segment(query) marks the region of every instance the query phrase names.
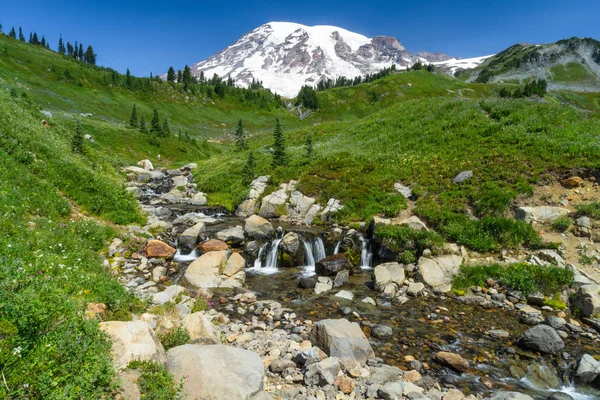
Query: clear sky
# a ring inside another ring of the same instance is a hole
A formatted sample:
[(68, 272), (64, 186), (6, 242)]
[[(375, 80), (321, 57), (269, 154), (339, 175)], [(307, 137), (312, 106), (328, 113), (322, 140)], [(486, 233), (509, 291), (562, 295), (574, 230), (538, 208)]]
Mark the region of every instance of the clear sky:
[(124, 72), (127, 67), (136, 75), (163, 74), (171, 64), (177, 69), (202, 60), (230, 45), (242, 35), (269, 21), (285, 21), (311, 25), (324, 24), (337, 26), (368, 36), (385, 35), (397, 37), (409, 51), (439, 51), (464, 58), (492, 54), (519, 42), (546, 43), (574, 36), (600, 38), (600, 0), (505, 0), (501, 1), (481, 0), (410, 0), (328, 1), (324, 0), (280, 1), (253, 0), (205, 1), (168, 0), (154, 1), (120, 0), (77, 1), (71, 0), (2, 0), (0, 4), (0, 22), (7, 33), (12, 26), (22, 26), (27, 38), (31, 30), (47, 38), (54, 50), (57, 46), (59, 34), (66, 40), (92, 44), (98, 56), (98, 63)]

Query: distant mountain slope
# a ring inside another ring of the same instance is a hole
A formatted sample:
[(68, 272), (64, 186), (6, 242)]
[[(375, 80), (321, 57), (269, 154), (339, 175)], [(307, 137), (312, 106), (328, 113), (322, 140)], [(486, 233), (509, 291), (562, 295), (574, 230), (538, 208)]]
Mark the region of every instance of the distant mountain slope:
[(545, 45), (517, 44), (487, 59), (484, 63), (467, 73), (467, 81), (485, 83), (490, 82), (511, 81), (520, 82), (524, 80), (542, 78), (549, 82), (549, 90), (600, 91), (600, 42), (590, 38), (572, 38)]
[(421, 57), (406, 50), (397, 38), (386, 36), (379, 36), (371, 38), (334, 26), (309, 26), (286, 22), (270, 22), (245, 35), (232, 45), (207, 59), (192, 66), (192, 73), (198, 76), (202, 71), (207, 78), (215, 74), (224, 77), (231, 76), (238, 85), (249, 85), (254, 78), (262, 81), (264, 86), (286, 97), (294, 97), (303, 84), (315, 85), (323, 79), (345, 76), (350, 78), (376, 72), (393, 64), (400, 68), (410, 67), (417, 61), (425, 62), (450, 58), (453, 57), (440, 53), (422, 53)]

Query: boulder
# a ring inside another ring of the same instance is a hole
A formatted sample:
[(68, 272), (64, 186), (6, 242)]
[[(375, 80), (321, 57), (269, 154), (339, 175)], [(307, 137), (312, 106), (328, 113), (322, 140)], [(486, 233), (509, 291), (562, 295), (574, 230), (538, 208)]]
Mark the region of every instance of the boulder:
[(539, 325), (525, 331), (523, 341), (524, 346), (528, 349), (542, 353), (554, 353), (563, 349), (565, 345), (563, 341), (554, 328), (547, 325)]
[(149, 240), (146, 245), (145, 250), (147, 256), (150, 257), (171, 258), (176, 253), (176, 249), (163, 242), (159, 240)]
[(288, 232), (283, 238), (279, 245), (279, 249), (285, 254), (281, 259), (283, 267), (292, 267), (304, 264), (304, 247), (298, 234), (294, 232)]
[(183, 166), (180, 169), (180, 171), (185, 172), (189, 172), (197, 168), (198, 167), (197, 163), (190, 163)]
[(590, 317), (596, 315), (600, 315), (600, 285), (594, 284), (588, 284), (580, 287), (577, 292), (574, 298), (574, 307), (580, 310), (584, 317)]
[(465, 371), (470, 367), (468, 361), (463, 358), (459, 355), (454, 353), (441, 351), (435, 354), (434, 359), (438, 362), (455, 370), (456, 371), (461, 373)]
[(153, 171), (154, 169), (154, 168), (150, 160), (146, 159), (142, 160), (137, 163), (138, 166), (143, 168), (145, 170), (149, 171)]
[(372, 328), (371, 333), (372, 336), (378, 339), (385, 339), (389, 338), (393, 336), (393, 332), (392, 328), (385, 325), (378, 324), (374, 324)]
[(343, 270), (339, 272), (338, 272), (335, 277), (333, 281), (333, 287), (335, 288), (340, 287), (344, 285), (348, 282), (349, 276), (349, 271), (347, 270)]
[(196, 246), (198, 242), (200, 233), (205, 231), (206, 227), (203, 222), (199, 222), (187, 229), (179, 236), (177, 243), (180, 248), (186, 253), (191, 252)]
[(204, 314), (200, 312), (196, 312), (187, 316), (181, 321), (181, 325), (189, 332), (191, 343), (212, 344), (216, 344), (220, 343), (220, 338), (214, 324), (204, 316)]
[(230, 245), (236, 246), (242, 244), (245, 238), (244, 236), (244, 232), (241, 226), (235, 226), (237, 227), (232, 227), (218, 232), (216, 235), (218, 239), (225, 242)]
[(272, 224), (264, 218), (257, 215), (253, 215), (246, 219), (244, 229), (247, 235), (252, 239), (269, 239), (274, 235), (274, 230)]
[(418, 262), (417, 268), (417, 278), (424, 283), (432, 287), (435, 292), (444, 293), (449, 292), (452, 286), (451, 282), (454, 275), (458, 273), (463, 260), (462, 256), (452, 255), (447, 255), (434, 258), (421, 257)]
[(370, 344), (360, 327), (357, 323), (352, 323), (345, 319), (326, 319), (316, 323), (312, 329), (310, 335), (310, 341), (331, 357), (335, 357), (339, 360), (344, 369), (351, 369), (355, 367), (356, 363), (365, 364), (367, 360), (375, 357)]
[(332, 289), (333, 287), (333, 282), (330, 278), (326, 277), (318, 277), (317, 281), (314, 287), (315, 294), (319, 294)]
[(257, 353), (230, 346), (218, 345), (204, 345), (188, 344), (170, 349), (167, 353), (167, 369), (174, 377), (176, 382), (183, 382), (183, 391), (190, 399), (209, 400), (227, 400), (236, 399), (253, 400), (264, 399), (265, 394), (263, 390), (264, 366)]
[(111, 352), (113, 364), (117, 370), (126, 368), (129, 362), (136, 360), (147, 361), (152, 361), (164, 365), (166, 362), (166, 356), (162, 345), (147, 322), (141, 321), (109, 321), (99, 323), (100, 328), (109, 336), (112, 342)]
[[(577, 369), (575, 373), (575, 378), (580, 382), (587, 384), (589, 384), (597, 380), (600, 376), (600, 361), (598, 361), (588, 354), (584, 354), (579, 361)], [(599, 387), (600, 385), (600, 381), (597, 381)]]
[(208, 240), (203, 242), (198, 245), (198, 247), (203, 253), (207, 253), (213, 251), (220, 251), (227, 250), (229, 247), (226, 243), (220, 240), (216, 239), (210, 239)]
[(250, 190), (246, 200), (241, 203), (236, 211), (236, 215), (239, 217), (247, 217), (255, 213), (258, 200), (264, 191), (268, 183), (269, 176), (260, 176), (251, 182), (250, 186)]
[(569, 210), (560, 207), (546, 206), (540, 206), (538, 207), (519, 207), (516, 212), (515, 218), (529, 223), (538, 222), (553, 221), (561, 217), (567, 216), (569, 214)]
[(516, 392), (498, 392), (500, 393), (496, 393), (489, 399), (492, 400), (535, 400), (530, 396), (522, 393)]
[(561, 185), (562, 185), (567, 188), (573, 188), (577, 187), (581, 185), (583, 180), (582, 178), (577, 176), (574, 176), (569, 178), (560, 181)]
[(313, 204), (306, 214), (304, 218), (303, 223), (306, 225), (311, 225), (313, 221), (317, 216), (321, 210), (321, 206), (318, 204)]
[(385, 289), (388, 284), (393, 283), (401, 287), (405, 278), (405, 272), (403, 266), (396, 262), (391, 262), (378, 265), (374, 270), (373, 276), (373, 280), (375, 284), (375, 288), (381, 291)]
[(155, 305), (162, 305), (170, 302), (180, 294), (186, 292), (186, 289), (181, 286), (176, 285), (172, 285), (167, 287), (164, 291), (153, 294), (151, 298), (151, 303)]
[(196, 206), (203, 206), (207, 204), (207, 199), (206, 194), (201, 192), (196, 192), (187, 202), (188, 204)]
[(351, 292), (346, 290), (342, 290), (335, 294), (334, 297), (343, 299), (348, 300), (353, 300), (354, 298), (354, 294)]
[(315, 266), (315, 270), (318, 275), (325, 276), (336, 276), (339, 271), (346, 270), (351, 271), (353, 267), (351, 263), (348, 259), (344, 254), (335, 254), (318, 261)]
[(287, 213), (288, 217), (297, 218), (301, 220), (304, 219), (310, 209), (315, 203), (315, 198), (310, 197), (306, 196), (302, 193), (296, 190), (293, 190), (290, 195), (288, 204), (287, 209)]
[(394, 189), (399, 192), (402, 196), (408, 199), (409, 199), (413, 197), (413, 193), (411, 189), (411, 188), (408, 187), (403, 185), (400, 183), (395, 183), (394, 185)]
[(122, 399), (133, 400), (140, 400), (143, 398), (139, 387), (137, 382), (141, 374), (139, 370), (126, 369), (118, 372), (117, 377), (121, 384), (120, 387), (120, 394)]
[(231, 277), (237, 274), (245, 269), (246, 264), (246, 260), (238, 253), (232, 253), (224, 267), (221, 273), (227, 277)]
[(473, 171), (462, 171), (453, 179), (453, 183), (457, 183), (455, 184), (461, 183), (472, 178), (473, 174)]
[(219, 278), (220, 270), (227, 263), (228, 257), (227, 251), (215, 251), (204, 254), (192, 262), (188, 267), (184, 275), (185, 279), (192, 285), (199, 288), (211, 288), (218, 287), (220, 282)]
[(419, 295), (425, 288), (424, 284), (420, 282), (411, 282), (408, 286), (407, 292), (406, 292), (409, 296), (413, 296), (415, 297)]
[(340, 362), (334, 357), (328, 357), (321, 361), (309, 365), (304, 374), (304, 383), (307, 385), (315, 385), (319, 386), (332, 385), (336, 379), (338, 374), (340, 371)]
[(411, 228), (411, 229), (419, 231), (422, 230), (428, 231), (429, 230), (423, 221), (422, 221), (416, 216), (412, 216), (408, 218), (401, 221), (400, 221), (399, 225), (405, 225)]
[(266, 218), (273, 218), (283, 216), (286, 212), (286, 208), (285, 204), (288, 199), (288, 193), (285, 187), (278, 190), (264, 197), (262, 200), (261, 206), (259, 211), (259, 215)]
[(339, 211), (344, 207), (340, 202), (340, 201), (334, 198), (330, 198), (325, 209), (321, 212), (320, 217), (322, 221), (326, 221), (331, 218), (331, 216)]

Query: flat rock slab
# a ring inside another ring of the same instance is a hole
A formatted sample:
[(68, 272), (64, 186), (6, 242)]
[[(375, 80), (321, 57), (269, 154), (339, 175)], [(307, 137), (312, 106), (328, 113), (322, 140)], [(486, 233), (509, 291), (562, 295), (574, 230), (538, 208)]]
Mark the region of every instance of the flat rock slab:
[(170, 349), (167, 353), (167, 369), (174, 377), (176, 382), (183, 381), (183, 389), (189, 400), (230, 400), (234, 399), (251, 400), (266, 398), (263, 389), (264, 367), (259, 355), (253, 352), (230, 346), (220, 345), (195, 345), (189, 344)]

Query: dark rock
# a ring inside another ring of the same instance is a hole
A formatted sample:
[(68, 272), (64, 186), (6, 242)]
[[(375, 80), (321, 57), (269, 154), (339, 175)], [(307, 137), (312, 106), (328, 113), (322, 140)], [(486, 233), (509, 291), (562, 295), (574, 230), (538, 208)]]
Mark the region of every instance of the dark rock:
[(556, 392), (547, 397), (547, 400), (573, 400), (575, 399), (571, 396), (565, 393), (560, 392)]
[(349, 307), (341, 307), (337, 309), (337, 313), (340, 315), (344, 316), (348, 316), (352, 314), (352, 309)]
[(298, 286), (303, 289), (313, 289), (316, 285), (317, 281), (315, 277), (301, 277), (299, 280)]
[(566, 322), (563, 318), (561, 318), (554, 316), (549, 316), (545, 318), (544, 324), (550, 326), (555, 329), (559, 330), (565, 326)]
[(492, 294), (491, 297), (493, 301), (502, 302), (504, 302), (506, 298), (506, 295), (502, 293), (495, 293), (497, 294)]
[(523, 343), (526, 348), (543, 353), (553, 353), (562, 350), (565, 346), (563, 341), (554, 328), (546, 325), (538, 325), (526, 331), (524, 335)]
[(372, 336), (378, 339), (384, 339), (389, 338), (393, 336), (393, 332), (392, 328), (389, 327), (384, 325), (378, 324), (374, 325), (373, 325), (371, 333)]
[(336, 255), (329, 256), (317, 262), (315, 268), (316, 273), (321, 276), (336, 276), (340, 271), (345, 270), (352, 271), (352, 265), (348, 259), (344, 254), (334, 254)]
[(288, 368), (294, 368), (297, 366), (296, 365), (293, 360), (280, 358), (272, 362), (269, 367), (272, 372), (275, 373), (280, 374), (285, 370)]
[(528, 304), (540, 307), (544, 306), (544, 295), (540, 293), (533, 293), (535, 294), (530, 294), (527, 298), (527, 302)]

